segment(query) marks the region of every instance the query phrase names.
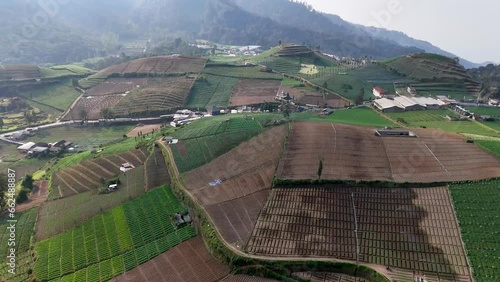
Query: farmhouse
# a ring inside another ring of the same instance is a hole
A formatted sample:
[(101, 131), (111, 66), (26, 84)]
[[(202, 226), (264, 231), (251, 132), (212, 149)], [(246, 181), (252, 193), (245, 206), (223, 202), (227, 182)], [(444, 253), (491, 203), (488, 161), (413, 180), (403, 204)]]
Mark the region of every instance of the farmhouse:
[(457, 101), (453, 99), (451, 99), (445, 96), (436, 96), (437, 99), (445, 103), (446, 104), (457, 104)]
[(406, 110), (404, 111), (421, 110), (425, 109), (425, 106), (423, 106), (418, 103), (413, 99), (408, 97), (402, 96), (394, 98), (394, 102), (397, 104), (398, 104)]
[(416, 88), (410, 86), (408, 87), (407, 88), (407, 92), (412, 95), (416, 95), (417, 93)]
[(500, 100), (496, 99), (490, 99), (488, 104), (494, 106), (499, 106), (500, 104)]
[(134, 168), (135, 168), (132, 164), (128, 163), (123, 163), (120, 168), (121, 173), (122, 172), (126, 172)]
[(379, 87), (374, 87), (373, 90), (373, 94), (375, 97), (382, 98), (385, 94), (386, 96), (386, 94), (385, 90)]
[(31, 148), (28, 152), (29, 155), (36, 157), (36, 156), (40, 156), (47, 155), (49, 152), (49, 147), (39, 146), (35, 145), (35, 147)]
[(381, 98), (383, 99), (379, 99), (375, 100), (374, 104), (380, 111), (385, 112), (401, 112), (405, 111), (405, 108), (400, 105), (396, 103), (392, 100), (385, 98)]

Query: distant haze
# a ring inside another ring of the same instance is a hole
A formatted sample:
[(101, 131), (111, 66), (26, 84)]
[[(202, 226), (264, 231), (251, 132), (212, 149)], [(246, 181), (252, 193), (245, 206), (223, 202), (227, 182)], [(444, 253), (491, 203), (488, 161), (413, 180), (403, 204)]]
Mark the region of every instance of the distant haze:
[[(500, 2), (489, 0), (478, 0), (472, 1), (458, 0), (339, 0), (303, 0), (319, 11), (338, 15), (347, 21), (358, 24), (375, 26), (403, 32), (414, 38), (428, 41), (441, 48), (471, 61), (479, 63), (490, 61), (500, 63), (500, 37), (497, 29), (498, 23), (496, 19), (500, 10)], [(391, 16), (387, 16), (391, 10)]]

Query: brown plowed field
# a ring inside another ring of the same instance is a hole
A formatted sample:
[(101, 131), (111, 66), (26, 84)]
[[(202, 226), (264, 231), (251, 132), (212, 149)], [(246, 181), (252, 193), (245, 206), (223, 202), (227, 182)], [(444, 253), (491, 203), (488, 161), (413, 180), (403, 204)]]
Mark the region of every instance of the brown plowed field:
[(312, 272), (295, 272), (297, 273), (292, 273), (292, 277), (307, 280), (311, 282), (368, 282), (370, 281), (362, 278), (356, 277), (355, 277), (343, 274), (334, 273)]
[(323, 257), (356, 260), (356, 241), (359, 241), (359, 261), (400, 268), (410, 273), (413, 271), (446, 274), (469, 282), (470, 275), (460, 237), (460, 232), (449, 196), (447, 187), (425, 188), (403, 188), (399, 189), (379, 188), (346, 188), (334, 186), (318, 188), (275, 188), (260, 215), (247, 247), (248, 252), (262, 255), (292, 257)]
[(198, 236), (183, 243), (147, 262), (109, 281), (118, 282), (126, 281), (135, 282), (139, 281), (144, 282), (159, 282), (163, 281), (168, 282), (214, 282), (219, 281), (229, 274), (230, 270), (228, 266), (225, 265), (210, 255), (207, 250), (201, 237)]
[(350, 105), (349, 102), (335, 95), (329, 94), (324, 95), (320, 93), (316, 92), (311, 89), (307, 87), (299, 87), (281, 86), (279, 90), (280, 94), (283, 90), (285, 93), (290, 93), (290, 96), (294, 97), (298, 102), (302, 104), (306, 104), (317, 105), (321, 107), (325, 106), (325, 104), (333, 108), (343, 108)]
[(150, 78), (109, 78), (89, 90), (85, 94), (85, 96), (100, 96), (114, 94), (123, 94), (134, 89), (138, 88), (137, 86), (144, 87), (148, 82)]
[(374, 128), (324, 123), (300, 122), (294, 124), (286, 145), (285, 153), (280, 163), (278, 171), (278, 177), (284, 179), (316, 179), (320, 160), (323, 161), (322, 179), (377, 180), (403, 182), (436, 182), (473, 180), (500, 177), (500, 164), (499, 159), (481, 150), (474, 145), (466, 143), (461, 136), (434, 130), (412, 130), (420, 137), (416, 138), (398, 137), (376, 137)]
[(150, 133), (154, 130), (157, 130), (161, 128), (161, 124), (152, 124), (150, 125), (138, 126), (134, 128), (128, 133), (127, 132), (127, 137), (137, 137), (140, 131), (144, 135)]
[(274, 280), (265, 278), (251, 276), (243, 275), (231, 275), (220, 281), (223, 282), (274, 282), (278, 280)]
[(92, 120), (96, 120), (102, 118), (101, 110), (107, 108), (111, 109), (115, 106), (125, 97), (120, 94), (111, 94), (113, 95), (99, 96), (82, 96), (77, 102), (74, 106), (70, 107), (68, 114), (64, 116), (63, 120), (82, 120), (82, 109), (87, 113), (87, 119)]
[(245, 79), (240, 79), (234, 88), (230, 103), (230, 105), (235, 106), (258, 104), (265, 102), (273, 102), (280, 87), (281, 81), (277, 80), (267, 80)]
[(205, 207), (207, 211), (210, 215), (225, 241), (239, 249), (243, 249), (248, 240), (257, 221), (259, 214), (265, 203), (270, 189), (266, 189), (246, 196), (238, 199)]
[(206, 60), (202, 58), (198, 57), (177, 56), (164, 56), (144, 58), (109, 67), (96, 74), (96, 76), (109, 75), (115, 73), (121, 74), (132, 73), (200, 73), (204, 68)]
[[(287, 126), (279, 126), (268, 130), (256, 137), (255, 137), (208, 164), (184, 174), (185, 183), (188, 190), (204, 205), (211, 205), (243, 197), (261, 190), (270, 188), (273, 177), (287, 132)], [(221, 184), (214, 186), (210, 186), (210, 182), (218, 179), (222, 180)]]
[(120, 174), (120, 169), (121, 164), (128, 162), (137, 167), (143, 164), (146, 160), (145, 154), (149, 154), (146, 149), (142, 148), (128, 152), (85, 161), (80, 164), (62, 169), (55, 172), (52, 177), (51, 184), (52, 190), (49, 197), (51, 199), (67, 197), (76, 194), (89, 191), (93, 191), (98, 188), (101, 184), (102, 179), (108, 179), (116, 175)]

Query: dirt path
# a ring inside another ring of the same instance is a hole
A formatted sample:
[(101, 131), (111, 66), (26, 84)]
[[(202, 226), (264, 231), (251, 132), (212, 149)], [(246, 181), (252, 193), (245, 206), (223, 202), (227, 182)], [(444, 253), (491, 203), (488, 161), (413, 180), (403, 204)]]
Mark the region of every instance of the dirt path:
[[(302, 258), (298, 257), (293, 258), (291, 257), (262, 256), (249, 254), (239, 250), (224, 240), (219, 228), (214, 228), (215, 231), (221, 242), (230, 250), (234, 253), (242, 257), (267, 261), (317, 261), (330, 262), (357, 263), (352, 261), (329, 258), (315, 257), (310, 256)], [(212, 223), (214, 222), (205, 208), (184, 186), (181, 181), (179, 172), (175, 163), (175, 160), (169, 147), (158, 139), (157, 143), (165, 149), (168, 155), (167, 166), (171, 165), (174, 175), (172, 175), (173, 179), (177, 181), (184, 193), (190, 197), (192, 201), (197, 203), (199, 207), (204, 213), (207, 218), (209, 218)], [(367, 263), (359, 263), (359, 264), (370, 268), (376, 271), (380, 274), (384, 276), (387, 280), (392, 281), (389, 277), (392, 277), (391, 272), (387, 270), (385, 266)]]
[(38, 181), (34, 183), (34, 188), (30, 196), (28, 201), (24, 203), (17, 206), (16, 211), (21, 212), (29, 209), (33, 207), (41, 205), (47, 198), (48, 194), (48, 183), (47, 179), (42, 181)]

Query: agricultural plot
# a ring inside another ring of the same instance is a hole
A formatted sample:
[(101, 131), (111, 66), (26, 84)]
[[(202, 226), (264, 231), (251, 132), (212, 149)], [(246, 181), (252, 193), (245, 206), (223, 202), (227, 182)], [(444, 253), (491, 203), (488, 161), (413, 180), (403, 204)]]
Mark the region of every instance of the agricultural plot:
[[(281, 86), (277, 93), (289, 93), (291, 98), (295, 98), (298, 103), (305, 105), (316, 105), (319, 107), (324, 107), (325, 105), (334, 108), (343, 108), (351, 104), (337, 95), (325, 94), (320, 93), (309, 87), (300, 86), (296, 85), (294, 87), (292, 83), (288, 83)], [(287, 84), (292, 84), (292, 86), (287, 86)]]
[(498, 267), (498, 258), (500, 255), (500, 242), (498, 239), (498, 230), (500, 230), (500, 223), (498, 218), (500, 203), (500, 181), (496, 180), (484, 182), (461, 184), (454, 184), (450, 186), (451, 195), (453, 199), (455, 209), (461, 230), (463, 239), (473, 271), (475, 281), (487, 282), (500, 281), (500, 270)]
[(58, 66), (54, 66), (46, 68), (40, 68), (40, 72), (43, 79), (51, 78), (72, 77), (79, 77), (92, 74), (96, 72), (95, 71), (87, 68), (75, 65), (56, 65)]
[[(270, 187), (270, 181), (265, 189), (255, 193), (228, 201), (210, 205), (205, 207), (218, 230), (221, 232), (223, 239), (234, 247), (239, 249), (243, 249), (248, 241), (251, 235), (260, 213), (265, 204), (270, 191), (268, 188)], [(216, 197), (219, 195), (215, 192), (210, 197)], [(249, 190), (251, 187), (246, 186), (241, 188)], [(234, 190), (239, 189), (239, 186), (235, 186)]]
[(97, 86), (93, 87), (85, 93), (85, 96), (99, 96), (115, 94), (124, 94), (133, 90), (137, 88), (143, 87), (148, 84), (149, 78), (109, 78), (97, 85)]
[(79, 80), (79, 84), (81, 88), (85, 89), (89, 89), (95, 86), (99, 85), (99, 84), (107, 79), (108, 75), (103, 74), (101, 75), (94, 74), (86, 78)]
[(68, 197), (73, 195), (90, 191), (95, 191), (103, 185), (103, 180), (112, 178), (120, 174), (120, 166), (124, 163), (129, 163), (137, 167), (143, 164), (147, 157), (148, 153), (146, 149), (140, 149), (124, 153), (88, 160), (79, 164), (61, 169), (55, 172), (51, 178), (51, 185), (52, 189), (49, 198), (52, 199)]
[(242, 275), (232, 275), (228, 276), (224, 279), (220, 281), (223, 282), (275, 282), (279, 280), (275, 280), (264, 278), (254, 276)]
[(209, 106), (213, 106), (224, 107), (228, 105), (233, 92), (233, 88), (239, 80), (236, 78), (210, 75), (205, 74), (195, 82), (187, 99), (186, 107), (191, 108), (198, 108), (203, 109)]
[(238, 82), (234, 88), (233, 93), (231, 97), (230, 105), (235, 106), (249, 105), (258, 104), (266, 102), (273, 102), (280, 87), (280, 81), (270, 80), (243, 79), (238, 81)]
[(334, 273), (314, 272), (294, 272), (296, 273), (292, 273), (292, 277), (301, 279), (306, 280), (312, 282), (368, 282), (370, 281), (362, 278), (356, 277), (355, 277), (343, 274)]
[(323, 257), (353, 260), (357, 257), (360, 261), (399, 268), (409, 273), (416, 272), (425, 274), (429, 277), (439, 276), (443, 279), (456, 278), (462, 281), (471, 281), (465, 253), (462, 245), (458, 226), (446, 187), (426, 188), (404, 188), (400, 189), (380, 188), (354, 188), (330, 187), (328, 188), (279, 188), (272, 191), (269, 199), (261, 213), (251, 238), (246, 248), (248, 252), (262, 255), (288, 257)]
[(495, 141), (491, 140), (475, 140), (475, 143), (481, 148), (482, 148), (498, 157), (500, 157), (500, 140)]
[[(182, 140), (177, 144), (172, 146), (172, 151), (178, 168), (180, 172), (186, 172), (205, 164), (222, 155), (243, 142), (248, 140), (264, 130), (257, 121), (253, 119), (234, 118), (220, 123), (214, 121), (210, 121), (206, 123), (202, 122), (195, 127), (191, 128), (191, 125), (175, 135), (182, 136), (187, 139)], [(198, 125), (211, 124), (204, 129)]]
[(62, 112), (63, 112), (82, 94), (73, 88), (72, 84), (71, 79), (64, 79), (62, 81), (47, 85), (42, 85), (36, 89), (25, 91), (21, 90), (20, 95), (26, 99), (27, 99), (50, 106), (55, 108)]
[(446, 116), (453, 117), (459, 115), (458, 114), (449, 110), (432, 110), (427, 111), (418, 111), (399, 113), (383, 113), (395, 120), (397, 120), (407, 126), (416, 128), (419, 127), (434, 128), (441, 129), (448, 132), (459, 133), (466, 133), (487, 136), (500, 137), (500, 133), (491, 128), (491, 130), (487, 127), (482, 127), (470, 120), (456, 121), (451, 121), (446, 118)]
[(181, 76), (183, 77), (176, 77), (154, 78), (150, 79), (145, 87), (136, 89), (119, 101), (111, 110), (118, 116), (132, 116), (157, 114), (172, 111), (170, 110), (183, 106), (195, 80), (193, 78)]
[(44, 240), (73, 228), (103, 211), (106, 211), (127, 201), (135, 198), (146, 192), (144, 188), (145, 179), (144, 177), (145, 173), (143, 165), (120, 175), (119, 179), (121, 183), (117, 191), (109, 194), (98, 194), (96, 190), (77, 194), (70, 197), (44, 202), (39, 211), (38, 223), (36, 227), (36, 237), (37, 241)]
[(473, 145), (466, 143), (461, 136), (436, 130), (416, 129), (412, 130), (417, 134), (418, 138), (394, 137), (377, 137), (372, 128), (350, 126), (337, 124), (299, 122), (294, 124), (286, 145), (285, 151), (278, 168), (278, 177), (284, 179), (317, 179), (320, 160), (323, 165), (321, 179), (377, 180), (403, 182), (434, 182), (476, 180), (500, 177), (499, 160)]
[(153, 152), (148, 158), (145, 164), (145, 185), (146, 191), (163, 185), (170, 184), (170, 176), (167, 169), (164, 157), (160, 149), (155, 147)]
[(135, 73), (142, 74), (146, 74), (150, 73), (155, 74), (173, 74), (196, 73), (200, 73), (205, 66), (206, 60), (203, 58), (172, 55), (173, 56), (165, 56), (142, 58), (107, 68), (97, 73), (96, 76), (108, 76), (112, 74), (130, 74)]
[(9, 246), (10, 230), (8, 229), (9, 225), (8, 220), (17, 220), (15, 231), (16, 247), (15, 245), (16, 253), (20, 253), (29, 250), (30, 246), (30, 239), (34, 232), (35, 223), (37, 219), (38, 208), (33, 208), (26, 211), (16, 213), (16, 218), (8, 218), (6, 214), (0, 220), (0, 248), (1, 262), (7, 257), (8, 253)]
[(220, 76), (237, 78), (258, 79), (265, 79), (278, 80), (282, 80), (282, 76), (278, 74), (267, 72), (261, 71), (261, 68), (258, 66), (246, 66), (242, 67), (232, 66), (222, 66), (218, 65), (212, 66), (208, 65), (203, 71), (202, 73), (216, 76)]
[(0, 81), (4, 81), (17, 80), (17, 81), (24, 80), (31, 80), (36, 79), (41, 77), (40, 70), (37, 65), (5, 65), (7, 66), (2, 65), (0, 68)]
[(168, 282), (172, 281), (185, 282), (212, 282), (221, 281), (221, 279), (228, 275), (230, 271), (229, 267), (214, 258), (208, 251), (205, 246), (202, 238), (199, 236), (182, 243), (153, 259), (138, 267), (126, 272), (120, 276), (113, 279), (109, 282), (137, 281), (152, 282)]
[(475, 114), (484, 115), (495, 117), (500, 117), (500, 107), (465, 107), (466, 109)]
[(78, 100), (74, 106), (70, 107), (68, 111), (62, 119), (65, 121), (74, 120), (81, 120), (86, 119), (93, 120), (102, 119), (102, 109), (113, 109), (125, 96), (121, 94), (111, 94), (113, 95), (99, 96), (83, 96)]
[(15, 275), (8, 271), (10, 270), (6, 260), (1, 262), (0, 267), (0, 273), (1, 281), (18, 282), (23, 282), (30, 281), (31, 277), (30, 273), (32, 272), (33, 264), (33, 258), (30, 250), (16, 253), (16, 268)]
[(375, 64), (369, 64), (369, 65), (358, 68), (351, 71), (350, 74), (357, 77), (366, 83), (377, 84), (408, 83), (414, 82), (414, 81), (403, 76), (395, 72), (390, 71), (386, 67)]
[[(286, 134), (286, 129), (283, 125), (266, 131), (258, 136), (240, 145), (234, 149), (209, 163), (183, 175), (187, 189), (204, 205), (209, 205), (239, 198), (271, 187), (271, 182), (278, 160)], [(222, 182), (218, 184), (211, 183), (218, 179)]]
[(175, 212), (184, 210), (167, 186), (163, 186), (109, 211), (103, 213), (64, 233), (38, 243), (34, 246), (37, 257), (34, 269), (34, 276), (40, 280), (49, 280), (63, 277), (61, 281), (102, 281), (110, 279), (151, 259), (195, 235), (195, 230), (190, 225), (176, 230), (173, 223), (173, 216)]
[[(367, 100), (372, 97), (374, 97), (371, 90), (374, 86), (372, 83), (368, 83), (363, 81), (357, 77), (349, 74), (350, 75), (329, 75), (318, 78), (311, 79), (312, 82), (316, 84), (324, 87), (326, 82), (326, 88), (342, 96), (352, 100), (357, 98), (361, 90), (364, 90), (364, 99)], [(393, 84), (379, 84), (375, 85), (383, 88), (390, 92), (394, 92), (394, 88)]]

